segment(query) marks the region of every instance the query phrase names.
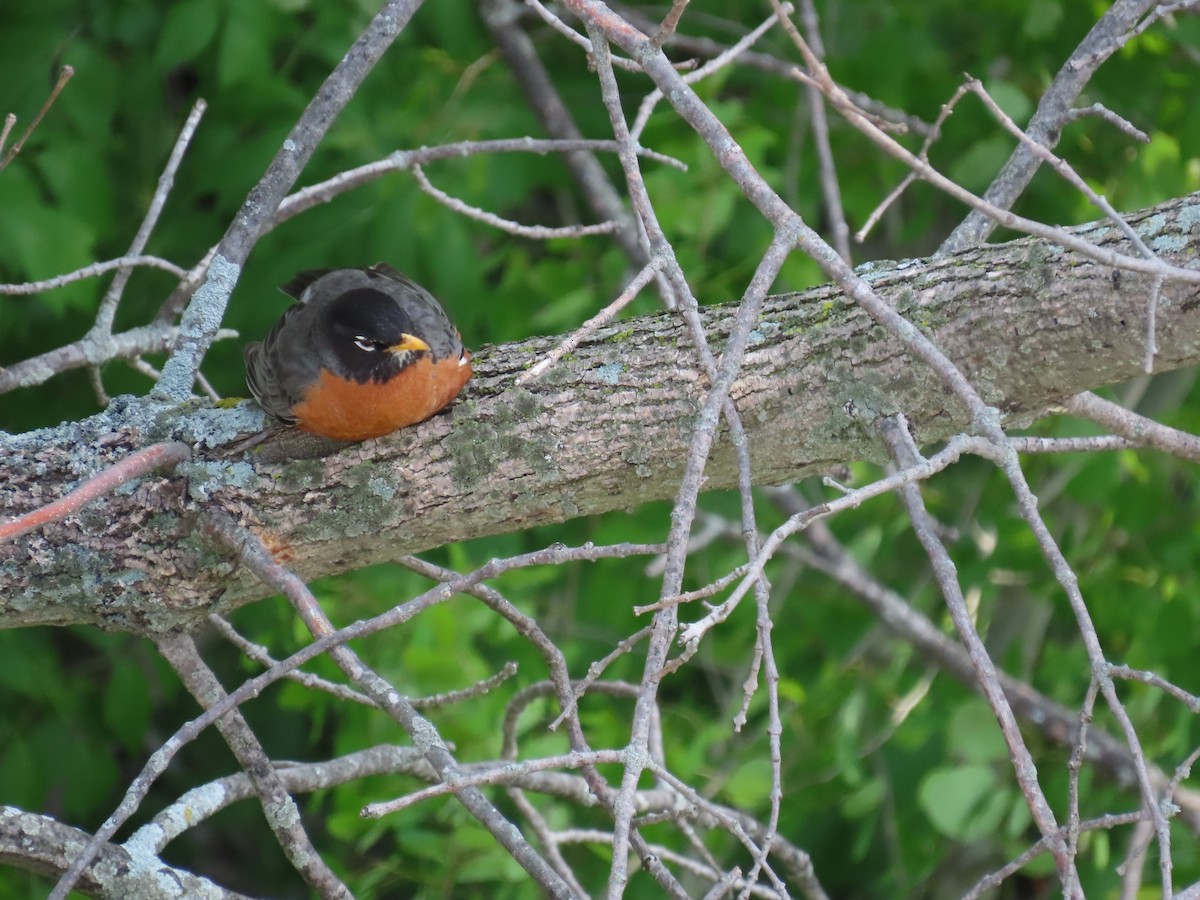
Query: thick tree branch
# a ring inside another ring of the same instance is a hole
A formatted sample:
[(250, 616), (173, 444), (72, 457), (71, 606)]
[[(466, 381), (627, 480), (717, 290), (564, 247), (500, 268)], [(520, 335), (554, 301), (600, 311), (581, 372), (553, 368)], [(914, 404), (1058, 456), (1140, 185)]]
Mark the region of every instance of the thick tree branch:
[[(248, 404), (233, 410), (170, 411), (125, 401), (92, 419), (0, 441), (0, 509), (9, 517), (53, 501), (85, 477), (146, 443), (173, 437), (197, 448), (188, 479), (155, 478), (0, 549), (0, 622), (10, 627), (39, 623), (91, 622), (122, 630), (157, 632), (263, 596), (264, 588), (191, 531), (192, 512), (215, 503), (255, 530), (277, 556), (305, 578), (345, 570), (458, 540), (632, 506), (676, 494), (698, 409), (709, 386), (682, 323), (670, 313), (601, 328), (542, 378), (517, 388), (514, 379), (558, 342), (542, 337), (479, 352), (476, 378), (450, 413), (379, 441), (335, 449), (292, 432), (244, 456), (224, 456), (212, 447), (262, 423)], [(1021, 422), (1055, 409), (1077, 393), (1131, 377), (1141, 370), (1149, 277), (1113, 270), (1036, 238), (932, 260), (863, 267), (858, 273), (949, 355), (989, 403)], [(751, 337), (744, 368), (732, 391), (746, 429), (756, 483), (789, 482), (842, 461), (877, 458), (879, 451), (846, 412), (847, 404), (878, 413), (905, 411), (921, 443), (941, 440), (970, 426), (960, 404), (946, 394), (939, 379), (861, 311), (830, 286), (771, 299)], [(1159, 304), (1160, 369), (1200, 363), (1200, 295), (1192, 285), (1166, 284)], [(1200, 225), (1200, 197), (1191, 196), (1128, 217), (1167, 263), (1190, 263)], [(737, 485), (736, 449), (722, 437), (706, 469), (706, 490)], [(705, 331), (720, 340), (733, 325), (733, 307), (705, 308)], [(1112, 225), (1082, 226), (1076, 233), (1109, 248), (1125, 245)]]
[[(206, 900), (247, 900), (245, 895), (220, 887), (207, 879), (167, 864), (154, 854), (141, 852), (143, 848), (105, 844), (97, 856), (85, 870), (76, 887), (78, 891), (92, 896), (113, 897), (160, 897), (164, 882), (170, 884), (178, 891), (175, 895)], [(0, 806), (0, 862), (43, 875), (56, 876), (63, 872), (91, 837), (85, 832), (60, 822), (49, 816), (28, 812), (9, 806)]]

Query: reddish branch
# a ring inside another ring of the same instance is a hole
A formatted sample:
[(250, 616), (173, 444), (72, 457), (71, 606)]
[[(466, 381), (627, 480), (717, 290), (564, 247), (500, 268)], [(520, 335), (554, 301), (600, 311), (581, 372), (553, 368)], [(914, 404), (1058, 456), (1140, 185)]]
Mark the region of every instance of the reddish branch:
[(176, 440), (152, 445), (135, 452), (85, 481), (68, 494), (49, 504), (0, 524), (0, 544), (42, 526), (66, 518), (101, 497), (110, 494), (123, 485), (152, 471), (181, 463), (191, 458), (193, 452), (189, 446)]

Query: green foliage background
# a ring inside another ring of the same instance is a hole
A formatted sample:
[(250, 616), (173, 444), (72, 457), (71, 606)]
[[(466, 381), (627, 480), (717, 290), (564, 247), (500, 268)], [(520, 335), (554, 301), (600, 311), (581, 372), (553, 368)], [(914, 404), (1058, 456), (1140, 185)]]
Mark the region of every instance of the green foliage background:
[[(0, 174), (0, 282), (43, 278), (125, 252), (178, 130), (197, 96), (210, 104), (148, 251), (189, 266), (215, 242), (308, 100), (374, 11), (370, 0), (183, 0), (43, 0), (0, 9), (0, 110), (30, 121), (64, 62), (78, 73), (15, 163)], [(843, 589), (784, 557), (773, 565), (786, 793), (779, 831), (809, 852), (833, 897), (951, 896), (1026, 846), (1034, 835), (990, 714), (980, 700), (887, 635)], [(501, 234), (438, 206), (405, 175), (390, 176), (315, 209), (264, 238), (250, 259), (225, 320), (249, 339), (261, 334), (286, 303), (274, 287), (302, 268), (389, 261), (435, 290), (473, 345), (569, 330), (619, 292), (628, 263), (605, 238), (537, 243)], [(0, 631), (0, 800), (94, 829), (156, 744), (196, 710), (147, 643), (81, 629)], [(1191, 469), (1149, 453), (1030, 460), (1026, 465), (1048, 521), (1076, 569), (1110, 655), (1200, 692), (1195, 653), (1200, 614), (1195, 569), (1200, 502)], [(967, 70), (1020, 122), (1028, 118), (1042, 89), (1107, 4), (864, 0), (821, 4), (830, 68), (841, 82), (931, 122)], [(305, 185), (405, 147), (541, 133), (470, 2), (441, 0), (428, 2), (337, 123), (301, 180)], [(1077, 706), (1087, 686), (1088, 666), (1072, 617), (998, 477), (968, 461), (926, 487), (930, 509), (958, 535), (951, 548), (996, 658), (1056, 700)], [(1200, 117), (1194, 113), (1200, 21), (1183, 19), (1154, 27), (1103, 67), (1083, 101), (1102, 101), (1152, 136), (1141, 147), (1094, 118), (1068, 128), (1060, 150), (1117, 208), (1134, 209), (1200, 187)], [(302, 799), (318, 843), (362, 897), (534, 897), (520, 871), (453, 802), (433, 803), (372, 823), (357, 817), (362, 804), (412, 788), (399, 778), (376, 779)], [(731, 732), (754, 639), (753, 609), (746, 604), (664, 688), (666, 753), (674, 772), (726, 802), (764, 815), (770, 786), (762, 693), (742, 733)], [(689, 173), (649, 164), (647, 180), (668, 235), (704, 303), (737, 298), (770, 235), (689, 129), (660, 107), (643, 142), (689, 163)], [(517, 659), (520, 686), (545, 677), (545, 666), (520, 638), (472, 600), (459, 598), (359, 647), (400, 689), (418, 695), (459, 688)], [(657, 598), (642, 560), (510, 573), (496, 585), (540, 622), (565, 651), (577, 676), (641, 624), (630, 608)], [(730, 68), (698, 88), (764, 173), (812, 223), (822, 222), (814, 153), (798, 85), (748, 68)], [(574, 222), (586, 207), (558, 159), (510, 153), (432, 165), (431, 180), (468, 202), (527, 223)], [(245, 710), (273, 756), (312, 760), (404, 737), (389, 720), (285, 684)], [(250, 893), (304, 897), (251, 803), (241, 803), (172, 845), (166, 857)], [(885, 498), (831, 523), (862, 565), (950, 630), (925, 561), (896, 502)], [(61, 345), (86, 331), (107, 278), (28, 298), (0, 298), (0, 366)], [(554, 541), (662, 540), (670, 507), (655, 506), (449, 547), (429, 557), (460, 569)], [(891, 211), (856, 261), (929, 253), (965, 211), (918, 184)], [(931, 159), (968, 188), (982, 190), (1013, 146), (976, 103), (962, 103)], [(36, 389), (0, 396), (0, 429), (17, 432), (96, 411), (86, 376), (69, 372)], [(1148, 755), (1172, 769), (1200, 740), (1194, 717), (1155, 690), (1122, 687)], [(904, 174), (835, 119), (833, 140), (852, 229)], [(582, 52), (536, 25), (538, 48), (586, 135), (608, 137), (608, 124)], [(424, 584), (388, 565), (316, 585), (341, 623), (375, 612)], [(507, 689), (434, 716), (466, 761), (494, 757)], [(188, 787), (233, 770), (230, 754), (208, 733), (177, 760), (148, 806), (148, 815)], [(1187, 372), (1139, 385), (1140, 408), (1177, 427), (1200, 430), (1200, 399)], [(729, 41), (768, 14), (765, 3), (694, 0), (684, 28)], [(1115, 896), (1128, 830), (1085, 836), (1081, 863), (1089, 896)], [(1058, 223), (1095, 218), (1085, 201), (1049, 173), (1040, 173), (1018, 211)], [(269, 600), (238, 612), (236, 625), (282, 654), (303, 637), (284, 603)], [(117, 327), (146, 322), (172, 286), (165, 273), (138, 271), (125, 297)], [(594, 746), (621, 746), (627, 738), (628, 703), (604, 697), (582, 707)], [(1029, 732), (1047, 793), (1062, 818), (1066, 794), (1066, 753)], [(223, 394), (244, 394), (238, 343), (214, 346), (204, 371)], [(1085, 770), (1084, 815), (1134, 808), (1135, 797)], [(740, 563), (738, 546), (715, 543), (690, 562), (689, 589)], [(557, 712), (547, 703), (524, 715), (525, 752), (565, 750), (543, 727)], [(230, 686), (253, 670), (214, 636), (204, 649)], [(1195, 837), (1176, 828), (1177, 884), (1200, 878)], [(44, 896), (47, 882), (3, 869), (0, 898)], [(149, 382), (118, 363), (104, 370), (109, 393), (145, 393)], [(813, 264), (793, 258), (777, 288), (799, 288), (821, 279)], [(596, 885), (607, 867), (603, 853), (580, 848), (569, 856)], [(1053, 869), (1041, 858), (1005, 891), (1035, 888)], [(620, 75), (629, 109), (648, 88), (644, 78)], [(737, 518), (735, 498), (709, 494), (704, 509)], [(637, 681), (640, 659), (626, 656), (609, 673)], [(631, 896), (657, 893), (650, 879), (636, 875)], [(761, 526), (770, 528), (784, 517), (763, 501)], [(903, 719), (894, 710), (913, 691), (925, 691)], [(780, 36), (769, 34), (762, 47), (792, 56)], [(570, 822), (603, 827), (598, 813), (582, 811)], [(743, 862), (735, 848), (717, 841), (712, 850)], [(1040, 433), (1081, 433), (1051, 422)], [(631, 312), (655, 310), (648, 294)], [(878, 474), (856, 464), (858, 482)]]

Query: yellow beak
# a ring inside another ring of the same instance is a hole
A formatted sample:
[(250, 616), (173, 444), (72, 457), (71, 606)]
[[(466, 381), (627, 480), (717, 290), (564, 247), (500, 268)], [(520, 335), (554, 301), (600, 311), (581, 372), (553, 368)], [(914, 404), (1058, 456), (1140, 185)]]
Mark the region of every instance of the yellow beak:
[(399, 353), (422, 350), (427, 351), (430, 349), (428, 344), (416, 336), (406, 333), (402, 333), (400, 342), (387, 348), (390, 353)]

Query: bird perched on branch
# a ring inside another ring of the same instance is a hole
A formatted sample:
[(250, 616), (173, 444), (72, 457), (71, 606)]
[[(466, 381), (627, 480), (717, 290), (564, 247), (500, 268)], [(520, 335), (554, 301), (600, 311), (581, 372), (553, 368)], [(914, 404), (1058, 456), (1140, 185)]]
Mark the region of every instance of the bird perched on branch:
[(248, 389), (266, 412), (279, 421), (325, 437), (354, 442), (376, 437), (427, 419), (451, 402), (471, 376), (471, 355), (440, 305), (427, 291), (385, 263), (364, 268), (320, 269), (302, 272), (280, 289), (297, 301), (274, 324), (263, 341), (247, 344), (244, 349)]

